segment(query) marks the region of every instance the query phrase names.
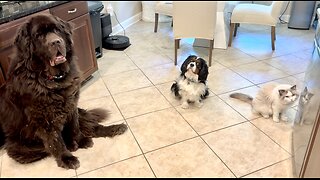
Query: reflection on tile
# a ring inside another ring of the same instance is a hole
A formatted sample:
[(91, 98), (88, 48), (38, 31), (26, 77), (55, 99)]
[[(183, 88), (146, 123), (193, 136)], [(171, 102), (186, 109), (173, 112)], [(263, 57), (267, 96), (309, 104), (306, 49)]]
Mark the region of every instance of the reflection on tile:
[(144, 152), (147, 152), (164, 146), (184, 140), (193, 137), (197, 135), (187, 123), (175, 109), (171, 108), (151, 113), (137, 117), (129, 119), (127, 121), (132, 131), (141, 147)]
[(258, 171), (253, 173), (243, 177), (248, 178), (294, 178), (294, 176), (292, 170), (292, 159), (290, 158), (281, 162), (271, 166)]
[[(80, 149), (73, 153), (73, 154), (79, 158), (80, 163), (80, 167), (76, 170), (78, 175), (95, 169), (96, 169), (110, 164), (116, 162), (135, 156), (140, 155), (141, 152), (129, 129), (123, 134), (119, 135), (112, 138), (93, 138), (94, 145), (90, 148), (86, 149)], [(120, 124), (121, 122), (114, 124)]]
[(228, 170), (220, 160), (200, 138), (195, 138), (167, 147), (145, 154), (148, 160), (157, 177), (221, 177), (234, 177), (232, 173)]
[(54, 158), (52, 157), (48, 157), (44, 159), (32, 163), (26, 164), (21, 164), (17, 162), (11, 158), (5, 153), (2, 158), (2, 165), (1, 176), (2, 178), (17, 177), (31, 177), (29, 178), (36, 177), (72, 177), (76, 176), (76, 174), (75, 170), (71, 169), (68, 170), (60, 167), (59, 168)]
[(171, 59), (165, 55), (160, 54), (157, 52), (150, 52), (148, 53), (144, 52), (143, 55), (135, 55), (131, 56), (129, 55), (132, 60), (138, 67), (142, 68), (149, 67), (153, 67), (165, 64), (172, 63), (174, 62)]
[[(235, 174), (238, 177), (245, 175), (249, 173), (277, 162), (281, 161), (290, 157), (290, 155), (260, 131), (248, 122), (234, 126), (204, 135), (203, 138), (210, 146), (213, 150), (226, 164)], [(222, 137), (228, 137), (226, 138), (220, 138)]]
[(106, 110), (109, 111), (109, 116), (103, 124), (107, 124), (121, 120), (123, 120), (123, 118), (121, 114), (111, 96), (108, 96), (104, 97), (96, 99), (84, 101), (79, 102), (79, 107), (83, 108), (88, 110), (96, 108), (101, 108)]
[(272, 80), (282, 78), (287, 76), (289, 75), (265, 63), (261, 62), (254, 62), (256, 63), (252, 63), (231, 68), (235, 71), (240, 74), (247, 79), (256, 84), (267, 82)]
[(147, 78), (141, 71), (142, 70), (131, 70), (133, 71), (122, 72), (124, 73), (108, 75), (103, 77), (102, 78), (109, 90), (111, 94), (114, 94), (122, 92), (130, 91), (132, 90), (150, 86), (152, 85), (150, 81)]
[(130, 159), (119, 162), (99, 169), (86, 173), (77, 176), (81, 178), (87, 177), (91, 177), (95, 178), (102, 177), (100, 178), (107, 177), (114, 177), (118, 178), (123, 177), (154, 177), (154, 176), (144, 157), (142, 155), (135, 157), (134, 157)]
[(208, 86), (212, 92), (213, 91), (216, 94), (220, 94), (234, 90), (250, 86), (254, 85), (253, 84), (244, 78), (232, 71), (228, 69), (220, 69), (222, 70), (217, 70), (215, 71), (209, 70), (208, 81), (207, 79)]
[(216, 96), (207, 98), (203, 101), (204, 105), (200, 108), (190, 106), (190, 109), (183, 109), (180, 107), (176, 108), (181, 114), (199, 134), (203, 134), (212, 131), (220, 129), (229, 126), (246, 121), (246, 119), (244, 118), (235, 111), (220, 99)]
[(154, 111), (164, 109), (170, 107), (170, 106), (169, 102), (165, 99), (155, 87), (147, 87), (149, 88), (145, 88), (132, 91), (118, 94), (114, 95), (114, 99), (125, 118), (127, 118), (135, 116)]

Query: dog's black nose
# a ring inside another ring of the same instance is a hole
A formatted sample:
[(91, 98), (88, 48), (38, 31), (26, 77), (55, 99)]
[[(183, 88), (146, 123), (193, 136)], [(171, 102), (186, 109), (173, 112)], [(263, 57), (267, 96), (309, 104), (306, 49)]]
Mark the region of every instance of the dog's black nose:
[(54, 45), (61, 44), (61, 40), (60, 39), (56, 39), (52, 41), (51, 44)]
[(195, 64), (190, 64), (190, 67), (193, 67), (194, 65)]

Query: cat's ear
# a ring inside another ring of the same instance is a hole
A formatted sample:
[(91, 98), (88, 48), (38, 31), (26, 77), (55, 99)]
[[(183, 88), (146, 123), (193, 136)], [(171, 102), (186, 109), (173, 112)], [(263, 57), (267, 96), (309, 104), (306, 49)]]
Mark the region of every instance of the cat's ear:
[(303, 92), (308, 92), (307, 86), (306, 85)]
[(281, 96), (283, 96), (286, 92), (286, 90), (279, 90), (280, 97)]
[(289, 89), (293, 90), (296, 90), (296, 85), (294, 85)]

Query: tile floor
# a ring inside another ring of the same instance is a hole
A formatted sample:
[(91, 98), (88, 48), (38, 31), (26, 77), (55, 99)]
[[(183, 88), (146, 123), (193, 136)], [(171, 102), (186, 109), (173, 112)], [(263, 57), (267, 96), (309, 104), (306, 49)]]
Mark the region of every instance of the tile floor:
[[(173, 66), (173, 35), (170, 23), (160, 23), (158, 33), (153, 33), (153, 23), (141, 21), (126, 29), (126, 34), (130, 39), (132, 45), (123, 51), (104, 50), (103, 57), (98, 59), (99, 70), (93, 74), (93, 78), (82, 87), (81, 92), (79, 106), (85, 108), (103, 107), (111, 111), (111, 116), (104, 124), (116, 124), (125, 122), (129, 128), (124, 134), (113, 138), (94, 138), (94, 146), (89, 149), (81, 149), (72, 154), (80, 158), (81, 167), (76, 170), (67, 170), (57, 167), (53, 158), (49, 157), (45, 159), (31, 164), (23, 165), (17, 163), (11, 159), (2, 150), (1, 163), (1, 177), (293, 177), (292, 169), (291, 134), (292, 128), (290, 122), (275, 123), (270, 119), (264, 119), (251, 113), (249, 105), (229, 98), (229, 94), (236, 91), (255, 95), (260, 86), (271, 81), (287, 83), (296, 83), (302, 89), (305, 68), (310, 60), (313, 46), (314, 29), (306, 30), (298, 30), (288, 29), (286, 24), (279, 24), (277, 30), (276, 50), (272, 52), (271, 48), (269, 27), (245, 25), (241, 25), (232, 46), (226, 50), (220, 49), (213, 49), (213, 61), (208, 78), (208, 85), (210, 89), (210, 95), (204, 102), (204, 106), (200, 108), (181, 109), (179, 101), (174, 98), (170, 91), (170, 86), (179, 74), (180, 65), (189, 54), (195, 54), (208, 60), (207, 49), (192, 46), (193, 39), (183, 39), (179, 53), (178, 66)], [(294, 118), (297, 107), (293, 106), (290, 110), (290, 119)]]

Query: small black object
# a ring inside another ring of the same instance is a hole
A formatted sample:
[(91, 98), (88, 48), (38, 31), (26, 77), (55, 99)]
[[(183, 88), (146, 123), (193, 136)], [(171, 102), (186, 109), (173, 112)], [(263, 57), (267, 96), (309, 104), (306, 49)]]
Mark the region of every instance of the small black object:
[(112, 35), (114, 36), (109, 36), (104, 39), (103, 38), (102, 44), (103, 48), (114, 50), (123, 50), (130, 46), (131, 45), (128, 37), (121, 35)]

